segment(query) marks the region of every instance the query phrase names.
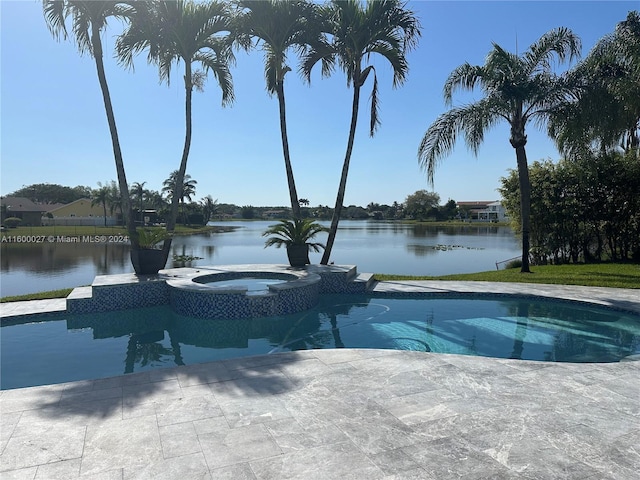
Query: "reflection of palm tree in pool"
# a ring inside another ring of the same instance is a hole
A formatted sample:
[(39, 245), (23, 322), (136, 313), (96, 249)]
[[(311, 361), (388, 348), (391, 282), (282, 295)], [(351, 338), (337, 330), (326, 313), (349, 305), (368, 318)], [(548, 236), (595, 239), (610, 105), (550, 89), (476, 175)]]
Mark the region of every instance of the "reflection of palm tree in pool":
[[(336, 300), (330, 300), (331, 304), (322, 302), (306, 314), (298, 319), (278, 338), (270, 338), (274, 344), (278, 345), (277, 349), (284, 349), (292, 351), (299, 350), (330, 348), (345, 348), (338, 326), (338, 318), (342, 316), (346, 318), (355, 307), (366, 307), (368, 300), (364, 303), (334, 303)], [(325, 323), (328, 318), (332, 329), (321, 330)]]
[(168, 331), (170, 341), (171, 349), (173, 353), (174, 357), (174, 363), (180, 366), (185, 365), (181, 353), (181, 348), (180, 344), (174, 336), (172, 336), (171, 331)]
[(345, 347), (341, 339), (340, 334), (339, 328), (337, 326), (337, 319), (335, 314), (330, 315), (330, 321), (332, 328), (332, 336), (333, 334), (335, 348), (343, 348)]
[(166, 347), (160, 343), (164, 338), (164, 330), (137, 334), (131, 334), (128, 342), (124, 374), (133, 373), (137, 363), (142, 367), (155, 363), (164, 363), (167, 357), (173, 357), (175, 365), (184, 365), (182, 357), (179, 343), (170, 336), (171, 349)]
[(530, 302), (519, 302), (517, 306), (516, 321), (517, 319), (516, 329), (514, 335), (512, 352), (509, 358), (514, 359), (522, 359), (522, 355), (524, 346), (524, 338), (526, 337), (528, 325), (529, 310)]

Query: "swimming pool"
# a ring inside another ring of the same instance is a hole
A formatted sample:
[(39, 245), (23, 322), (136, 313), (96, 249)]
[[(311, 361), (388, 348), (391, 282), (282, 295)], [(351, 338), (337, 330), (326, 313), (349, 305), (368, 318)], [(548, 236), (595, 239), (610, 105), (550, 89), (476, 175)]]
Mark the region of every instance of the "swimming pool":
[(441, 298), (398, 298), (358, 295), (322, 294), (317, 306), (301, 313), (267, 318), (211, 320), (179, 315), (166, 306), (102, 313), (75, 315), (61, 314), (38, 318), (40, 322), (2, 326), (0, 338), (1, 389), (6, 389), (105, 377), (160, 368), (283, 351), (322, 348), (383, 348), (560, 362), (614, 362), (640, 352), (640, 315), (568, 302), (529, 298), (460, 296)]

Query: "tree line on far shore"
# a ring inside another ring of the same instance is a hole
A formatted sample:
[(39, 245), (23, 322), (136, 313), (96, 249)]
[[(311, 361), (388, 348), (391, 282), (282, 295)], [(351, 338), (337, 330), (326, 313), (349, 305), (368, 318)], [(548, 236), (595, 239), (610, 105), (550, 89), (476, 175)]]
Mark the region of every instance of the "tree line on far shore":
[[(409, 220), (428, 221), (445, 221), (469, 217), (468, 209), (457, 207), (456, 201), (450, 199), (441, 206), (439, 193), (420, 190), (407, 196), (403, 202), (394, 201), (390, 205), (371, 202), (367, 206), (345, 205), (341, 213), (341, 219)], [(292, 214), (289, 206), (268, 206), (238, 205), (231, 203), (220, 203), (209, 194), (197, 201), (196, 196), (197, 180), (193, 179), (187, 174), (183, 184), (179, 222), (185, 225), (206, 225), (208, 221), (236, 218), (246, 219), (277, 218), (289, 218)], [(100, 205), (109, 216), (115, 216), (122, 220), (122, 204), (117, 183), (113, 181), (102, 183), (98, 182), (98, 188), (83, 186), (70, 187), (57, 184), (44, 183), (28, 185), (7, 195), (27, 198), (37, 204), (66, 204), (80, 199), (89, 198), (94, 205)], [(133, 214), (138, 224), (144, 223), (144, 212), (153, 212), (152, 218), (154, 223), (164, 223), (170, 212), (170, 202), (173, 196), (175, 177), (175, 171), (164, 183), (161, 191), (144, 188), (147, 182), (133, 182), (130, 191)], [(300, 214), (305, 217), (321, 220), (330, 220), (335, 212), (329, 205), (312, 206), (308, 199), (301, 198), (299, 202)]]

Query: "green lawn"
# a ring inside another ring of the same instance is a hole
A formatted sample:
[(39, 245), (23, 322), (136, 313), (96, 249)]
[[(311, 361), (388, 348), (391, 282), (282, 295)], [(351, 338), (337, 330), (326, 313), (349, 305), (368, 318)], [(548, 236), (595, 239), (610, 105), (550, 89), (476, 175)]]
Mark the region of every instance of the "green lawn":
[(640, 288), (640, 265), (625, 263), (601, 263), (599, 264), (578, 264), (535, 266), (531, 266), (532, 273), (520, 273), (520, 268), (465, 274), (460, 274), (440, 276), (411, 276), (376, 274), (375, 279), (380, 280), (450, 280), (473, 281), (512, 282), (573, 285), (594, 286), (622, 288)]
[(66, 298), (73, 289), (69, 288), (67, 289), (63, 289), (51, 291), (16, 296), (12, 296), (4, 297), (0, 298), (0, 303), (15, 302), (15, 301), (36, 300), (47, 299), (62, 298)]

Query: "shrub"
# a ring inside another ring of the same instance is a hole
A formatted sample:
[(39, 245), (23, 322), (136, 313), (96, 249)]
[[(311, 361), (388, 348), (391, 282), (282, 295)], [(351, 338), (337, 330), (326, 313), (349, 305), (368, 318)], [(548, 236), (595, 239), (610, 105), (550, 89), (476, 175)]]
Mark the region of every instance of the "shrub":
[(521, 268), (522, 264), (522, 260), (520, 259), (516, 259), (518, 260), (513, 260), (509, 262), (505, 265), (505, 269), (508, 269)]
[(21, 224), (22, 223), (22, 219), (15, 217), (9, 217), (4, 220), (4, 225), (8, 227), (9, 228), (15, 228)]

